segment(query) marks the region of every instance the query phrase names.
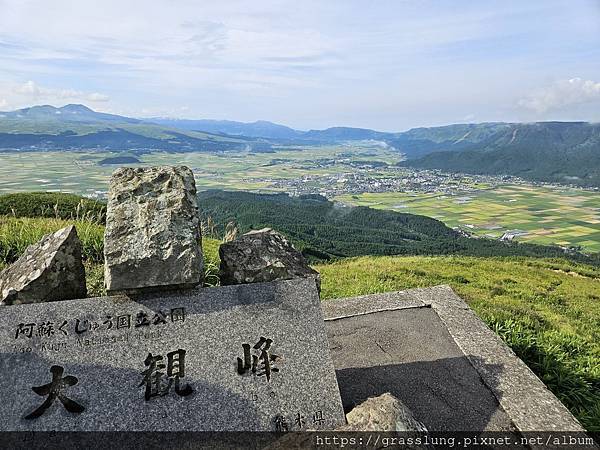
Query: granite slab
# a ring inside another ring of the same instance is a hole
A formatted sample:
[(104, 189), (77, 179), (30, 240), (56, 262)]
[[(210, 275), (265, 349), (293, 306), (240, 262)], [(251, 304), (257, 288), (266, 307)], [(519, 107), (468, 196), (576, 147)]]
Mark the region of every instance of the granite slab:
[(462, 431), (469, 430), (506, 431), (515, 428), (520, 432), (541, 431), (559, 431), (584, 432), (583, 428), (572, 414), (529, 368), (512, 351), (469, 307), (448, 285), (325, 301), (322, 306), (334, 362), (345, 408), (349, 410), (369, 397), (390, 392), (406, 404), (431, 431)]
[(250, 431), (331, 429), (346, 422), (329, 349), (317, 290), (313, 278), (283, 281), (134, 296), (118, 296), (28, 305), (7, 306), (0, 310), (0, 389), (5, 411), (0, 418), (0, 431)]

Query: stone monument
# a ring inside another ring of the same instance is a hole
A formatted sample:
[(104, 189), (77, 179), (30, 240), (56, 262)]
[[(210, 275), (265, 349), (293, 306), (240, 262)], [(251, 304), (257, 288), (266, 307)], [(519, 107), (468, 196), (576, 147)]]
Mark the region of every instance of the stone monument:
[(244, 234), (234, 241), (224, 243), (219, 247), (220, 265), (220, 277), (222, 285), (252, 283), (304, 277), (311, 277), (315, 279), (320, 289), (320, 277), (318, 272), (311, 268), (302, 254), (294, 248), (290, 242), (281, 234), (269, 228), (254, 230)]
[(316, 286), (313, 279), (296, 279), (284, 281), (187, 290), (180, 293), (145, 294), (133, 297), (119, 296), (5, 307), (0, 316), (0, 392), (5, 410), (0, 417), (0, 431), (300, 431), (310, 429), (333, 429), (346, 423), (327, 339)]
[(192, 288), (202, 282), (202, 256), (193, 172), (186, 167), (119, 168), (111, 178), (105, 238), (105, 268), (107, 291), (120, 294), (107, 297), (5, 307), (0, 316), (0, 392), (6, 408), (0, 418), (0, 431), (279, 431), (330, 430), (346, 423), (336, 376), (330, 354), (315, 278), (311, 278), (209, 288)]

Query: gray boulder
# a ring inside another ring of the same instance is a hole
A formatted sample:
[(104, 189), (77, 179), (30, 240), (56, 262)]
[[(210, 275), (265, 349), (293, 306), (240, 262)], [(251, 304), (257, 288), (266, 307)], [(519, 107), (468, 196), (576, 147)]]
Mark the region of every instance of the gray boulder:
[(85, 271), (82, 260), (82, 247), (74, 226), (70, 226), (45, 236), (37, 243), (29, 246), (18, 260), (0, 273), (0, 305), (9, 305), (85, 298), (87, 293), (86, 288)]
[(262, 282), (303, 277), (314, 277), (320, 288), (320, 280), (319, 273), (310, 267), (302, 254), (294, 248), (284, 236), (269, 228), (258, 230), (253, 230), (241, 236), (236, 240), (221, 245), (219, 249), (220, 259), (220, 274), (221, 284), (228, 285)]
[(105, 260), (105, 282), (108, 293), (120, 292), (131, 293), (150, 290), (193, 287), (203, 282), (203, 263), (196, 188), (192, 171), (185, 166), (173, 167), (165, 166), (144, 168), (119, 168), (112, 174), (108, 197), (104, 252)]
[(346, 415), (348, 424), (339, 428), (338, 431), (369, 431), (392, 432), (401, 432), (405, 431), (416, 432), (423, 432), (427, 431), (424, 425), (414, 418), (410, 410), (399, 400), (390, 393), (385, 393), (377, 397), (371, 397), (356, 407)]
[[(400, 444), (398, 438), (406, 439), (419, 437), (421, 433), (427, 433), (425, 426), (414, 418), (410, 410), (399, 400), (388, 392), (376, 397), (371, 397), (356, 407), (346, 415), (347, 424), (337, 427), (330, 436), (338, 436), (334, 433), (342, 432), (338, 437), (351, 437), (343, 432), (373, 432), (390, 433), (379, 436), (375, 433), (372, 437), (372, 442), (368, 442), (368, 447), (375, 449), (383, 449), (398, 446), (404, 448), (433, 450), (434, 447), (424, 440), (411, 443)], [(319, 448), (315, 444), (314, 434), (289, 433), (267, 446), (264, 450), (283, 450), (313, 448)], [(364, 440), (359, 447), (364, 447), (368, 436), (363, 436)], [(410, 432), (405, 435), (394, 435), (395, 432)], [(398, 439), (395, 444), (390, 444), (390, 438)], [(357, 448), (355, 444), (350, 444), (348, 448)], [(307, 431), (317, 431), (309, 429)]]

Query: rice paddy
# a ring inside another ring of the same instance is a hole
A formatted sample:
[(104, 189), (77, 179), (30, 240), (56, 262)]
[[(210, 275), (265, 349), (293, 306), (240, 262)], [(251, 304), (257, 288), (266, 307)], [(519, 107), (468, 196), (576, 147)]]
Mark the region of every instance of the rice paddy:
[[(515, 184), (499, 184), (494, 182), (473, 184), (467, 192), (459, 186), (455, 190), (440, 192), (387, 192), (338, 195), (335, 199), (345, 204), (366, 206), (434, 217), (453, 227), (459, 227), (475, 235), (492, 238), (506, 237), (533, 243), (580, 247), (585, 252), (600, 252), (600, 193), (596, 191), (564, 187), (523, 183)], [(365, 159), (393, 163), (399, 159), (397, 152), (358, 146), (329, 146), (288, 149), (278, 149), (277, 153), (169, 153), (159, 152), (138, 156), (142, 166), (183, 164), (193, 168), (199, 191), (213, 188), (222, 189), (270, 192), (280, 190), (272, 184), (278, 180), (298, 179), (305, 175), (326, 176), (354, 170), (348, 166), (319, 164), (322, 159), (335, 159), (342, 154), (356, 160)], [(99, 164), (103, 159), (119, 155), (109, 152), (34, 152), (0, 153), (0, 193), (37, 191), (74, 193), (91, 197), (103, 197), (106, 193), (109, 177), (117, 166)], [(376, 169), (368, 173), (375, 179), (380, 175)]]
[(586, 252), (600, 252), (600, 193), (573, 188), (553, 186), (536, 186), (528, 184), (510, 184), (463, 194), (390, 192), (340, 196), (335, 199), (346, 204), (393, 210), (401, 212), (425, 215), (438, 219), (452, 227), (459, 227), (475, 235), (493, 238), (499, 238), (506, 234), (513, 235), (515, 240), (543, 244), (554, 244), (562, 246), (580, 246)]
[[(349, 158), (365, 159), (365, 152), (373, 152), (370, 146), (328, 146), (285, 149), (278, 149), (276, 153), (253, 153), (249, 152), (227, 153), (174, 153), (158, 152), (136, 156), (141, 161), (140, 166), (163, 165), (186, 165), (194, 170), (198, 189), (203, 190), (215, 188), (260, 191), (273, 191), (271, 184), (274, 180), (295, 179), (307, 174), (316, 175), (327, 175), (348, 170), (347, 166), (322, 167), (314, 161), (324, 158), (337, 158), (341, 153), (353, 155)], [(0, 194), (4, 193), (38, 191), (73, 193), (88, 196), (103, 196), (106, 192), (110, 175), (119, 165), (100, 165), (101, 161), (106, 158), (125, 155), (100, 151), (78, 152), (54, 152), (28, 152), (0, 153)], [(397, 153), (383, 149), (377, 149), (377, 154), (369, 153), (367, 159), (379, 161), (397, 161), (401, 159)]]

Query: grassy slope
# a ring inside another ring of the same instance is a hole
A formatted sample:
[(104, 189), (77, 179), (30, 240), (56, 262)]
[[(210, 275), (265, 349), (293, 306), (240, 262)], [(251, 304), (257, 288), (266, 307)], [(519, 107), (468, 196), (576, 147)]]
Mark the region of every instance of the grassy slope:
[[(443, 284), (449, 284), (511, 347), (543, 380), (549, 387), (591, 431), (600, 431), (600, 268), (575, 264), (561, 259), (441, 257), (361, 257), (315, 266), (322, 276), (322, 295), (325, 299)], [(88, 289), (91, 296), (102, 295), (103, 276), (101, 263), (103, 226), (86, 222), (66, 221), (55, 219), (31, 219), (0, 217), (0, 266), (15, 259), (29, 243), (35, 242), (42, 234), (54, 231), (70, 223), (76, 224), (83, 243), (88, 279)], [(217, 284), (219, 240), (205, 238), (203, 242), (207, 284)]]
[(101, 262), (103, 258), (103, 242), (104, 226), (92, 222), (76, 220), (67, 221), (59, 219), (41, 218), (16, 218), (9, 216), (0, 216), (0, 261), (7, 263), (15, 261), (23, 252), (27, 246), (41, 239), (44, 235), (58, 230), (70, 224), (75, 224), (78, 234), (83, 246), (83, 257), (90, 262)]
[(17, 217), (79, 219), (97, 223), (104, 223), (106, 214), (106, 204), (100, 201), (88, 199), (74, 194), (43, 192), (29, 192), (27, 193), (16, 193), (0, 195), (0, 215), (13, 216)]

